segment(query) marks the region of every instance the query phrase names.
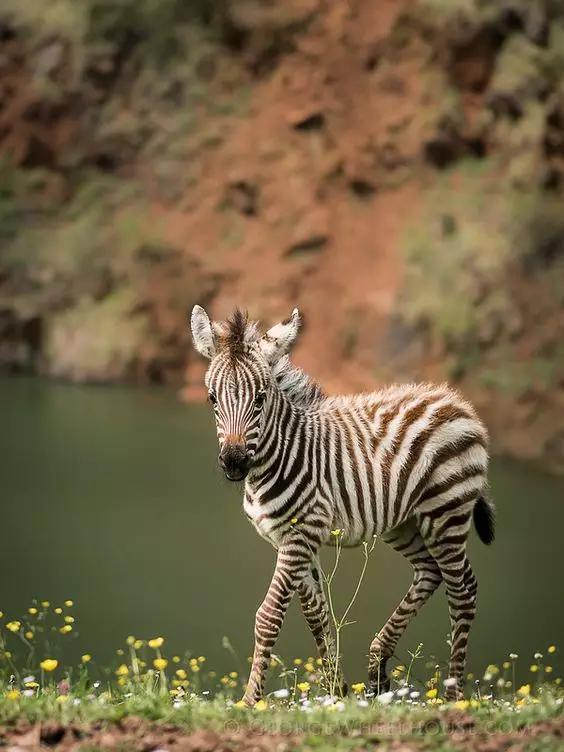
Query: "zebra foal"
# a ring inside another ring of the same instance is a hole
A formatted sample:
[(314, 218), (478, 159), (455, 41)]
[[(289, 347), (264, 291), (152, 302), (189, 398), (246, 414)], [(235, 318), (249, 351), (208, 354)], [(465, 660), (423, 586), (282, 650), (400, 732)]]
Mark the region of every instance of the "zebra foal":
[(425, 384), (397, 385), (364, 395), (327, 397), (309, 377), (289, 361), (288, 353), (297, 336), (301, 318), (296, 308), (290, 317), (263, 333), (238, 310), (226, 321), (212, 322), (200, 306), (193, 307), (191, 325), (195, 348), (211, 361), (205, 379), (216, 422), (220, 465), (229, 481), (245, 481), (243, 509), (255, 528), (277, 551), (276, 566), (268, 591), (256, 614), (254, 656), (244, 699), (251, 706), (262, 696), (266, 670), (289, 603), (297, 591), (305, 618), (327, 667), (337, 665), (327, 605), (316, 564), (319, 547), (331, 542), (331, 529), (340, 528), (344, 545), (357, 545), (378, 535), (408, 559), (413, 568), (413, 581), (407, 593), (369, 647), (369, 677), (372, 688), (387, 689), (386, 665), (409, 622), (440, 584), (445, 583), (451, 623), (450, 698), (461, 696), (469, 631), (475, 614), (477, 584), (466, 554), (466, 542), (473, 517), (480, 540), (491, 544), (494, 536), (494, 506), (485, 498), (487, 464), (487, 432), (470, 405), (449, 387)]

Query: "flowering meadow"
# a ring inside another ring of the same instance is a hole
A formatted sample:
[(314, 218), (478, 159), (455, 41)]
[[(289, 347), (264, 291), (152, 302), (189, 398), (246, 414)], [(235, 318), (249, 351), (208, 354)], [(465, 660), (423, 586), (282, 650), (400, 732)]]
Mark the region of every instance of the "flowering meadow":
[[(242, 704), (245, 677), (240, 669), (221, 674), (209, 666), (205, 656), (187, 652), (181, 655), (168, 653), (166, 637), (159, 635), (142, 638), (129, 634), (117, 650), (113, 666), (99, 666), (95, 656), (85, 649), (77, 666), (64, 663), (65, 641), (78, 635), (72, 599), (56, 605), (46, 600), (33, 602), (23, 616), (0, 615), (0, 723), (57, 721), (61, 724), (117, 723), (128, 717), (142, 718), (151, 722), (173, 724), (187, 733), (195, 729), (260, 728), (262, 733), (305, 734), (315, 728), (317, 735), (340, 733), (345, 740), (377, 725), (395, 739), (399, 725), (408, 738), (429, 739), (429, 722), (436, 723), (437, 739), (442, 738), (445, 718), (449, 729), (461, 723), (467, 734), (470, 726), (488, 733), (516, 733), (543, 721), (563, 719), (564, 711), (564, 688), (551, 663), (557, 652), (557, 646), (549, 645), (529, 658), (510, 653), (499, 663), (488, 665), (478, 677), (468, 673), (466, 698), (449, 704), (442, 699), (449, 682), (443, 667), (425, 657), (422, 644), (403, 662), (397, 661), (391, 671), (392, 685), (389, 692), (371, 694), (362, 680), (351, 683), (346, 699), (329, 695), (321, 658), (299, 656), (286, 663), (276, 655), (271, 660), (270, 692), (251, 710)], [(235, 665), (245, 664), (236, 656), (227, 638), (223, 645), (231, 654)], [(543, 749), (550, 749), (550, 743), (545, 739)]]

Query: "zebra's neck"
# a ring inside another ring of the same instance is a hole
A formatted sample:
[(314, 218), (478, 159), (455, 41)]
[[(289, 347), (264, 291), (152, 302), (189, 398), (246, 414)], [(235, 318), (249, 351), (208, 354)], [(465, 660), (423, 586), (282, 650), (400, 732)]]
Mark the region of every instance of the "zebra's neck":
[(275, 388), (269, 401), (266, 414), (264, 418), (264, 427), (255, 457), (255, 465), (249, 476), (250, 484), (260, 483), (267, 477), (277, 472), (283, 459), (284, 448), (293, 443), (298, 436), (308, 433), (317, 413), (316, 408), (294, 403), (282, 390)]

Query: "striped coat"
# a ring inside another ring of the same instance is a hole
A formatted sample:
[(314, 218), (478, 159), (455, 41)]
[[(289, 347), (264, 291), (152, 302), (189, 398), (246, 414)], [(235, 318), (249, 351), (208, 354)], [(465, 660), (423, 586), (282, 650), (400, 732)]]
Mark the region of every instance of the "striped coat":
[(369, 676), (374, 689), (387, 689), (386, 663), (410, 620), (440, 583), (445, 581), (451, 621), (452, 647), (449, 668), (452, 697), (461, 694), (468, 634), (475, 613), (477, 584), (466, 554), (466, 541), (473, 517), (480, 537), (487, 543), (493, 539), (493, 505), (484, 496), (487, 483), (487, 432), (471, 406), (449, 387), (425, 384), (397, 385), (374, 393), (355, 396), (328, 397), (301, 371), (290, 364), (287, 354), (299, 328), (299, 313), (260, 336), (258, 328), (238, 312), (227, 322), (211, 323), (202, 308), (196, 307), (192, 315), (192, 331), (196, 348), (211, 360), (206, 379), (215, 414), (220, 448), (219, 462), (230, 480), (245, 480), (244, 512), (260, 534), (277, 549), (277, 562), (270, 588), (256, 615), (254, 660), (244, 700), (252, 705), (262, 694), (266, 669), (288, 605), (296, 592), (320, 652), (330, 669), (337, 664), (324, 593), (316, 563), (319, 547), (334, 540), (330, 531), (339, 528), (343, 545), (355, 545), (379, 535), (413, 564), (413, 585), (370, 645)]

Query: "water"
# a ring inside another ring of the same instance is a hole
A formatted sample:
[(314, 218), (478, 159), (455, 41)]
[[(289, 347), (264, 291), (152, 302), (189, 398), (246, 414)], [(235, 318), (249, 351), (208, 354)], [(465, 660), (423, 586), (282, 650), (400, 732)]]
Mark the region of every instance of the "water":
[[(217, 468), (215, 431), (207, 407), (181, 405), (170, 392), (119, 388), (75, 387), (24, 379), (0, 381), (0, 478), (2, 493), (2, 524), (0, 609), (12, 618), (24, 612), (33, 597), (48, 598), (54, 604), (73, 597), (80, 636), (67, 639), (66, 658), (71, 661), (87, 650), (102, 664), (111, 661), (129, 633), (140, 637), (165, 636), (168, 655), (188, 649), (207, 656), (208, 664), (220, 671), (234, 669), (234, 661), (221, 645), (226, 634), (243, 659), (252, 651), (253, 617), (266, 589), (274, 564), (274, 551), (256, 535), (241, 511), (241, 488), (224, 480)], [(515, 652), (522, 656), (523, 681), (534, 652), (556, 642), (564, 652), (564, 602), (562, 584), (564, 513), (564, 481), (515, 463), (497, 461), (492, 467), (492, 492), (498, 507), (498, 541), (488, 549), (472, 534), (469, 553), (480, 585), (478, 614), (472, 634), (470, 667), (478, 670)], [(364, 680), (368, 644), (410, 584), (410, 568), (399, 555), (380, 543), (373, 552), (361, 593), (350, 617), (357, 621), (344, 632), (345, 667), (351, 680)], [(397, 651), (402, 660), (420, 642), (443, 661), (447, 656), (448, 615), (442, 588), (410, 626)], [(314, 653), (313, 642), (294, 603), (283, 629), (277, 652), (289, 659)], [(361, 550), (345, 551), (335, 588), (341, 605), (352, 594), (362, 562)], [(559, 654), (550, 658), (557, 675), (564, 669)], [(334, 553), (327, 552), (328, 565)]]

